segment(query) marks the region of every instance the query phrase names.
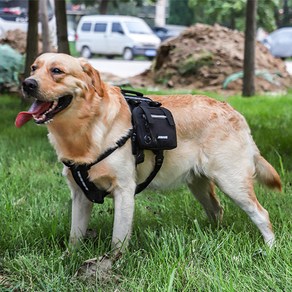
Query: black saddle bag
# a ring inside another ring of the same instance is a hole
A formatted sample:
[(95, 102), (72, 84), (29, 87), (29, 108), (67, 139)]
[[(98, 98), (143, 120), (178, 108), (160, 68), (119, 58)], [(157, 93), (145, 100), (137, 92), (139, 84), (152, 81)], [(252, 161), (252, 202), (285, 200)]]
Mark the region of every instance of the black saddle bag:
[(133, 145), (137, 145), (139, 149), (154, 150), (168, 150), (176, 148), (177, 146), (176, 130), (175, 125), (172, 114), (169, 110), (165, 108), (160, 106), (160, 103), (154, 102), (146, 102), (144, 101), (134, 108), (132, 112), (133, 134), (132, 139)]
[(130, 90), (122, 90), (123, 95), (127, 101), (132, 113), (132, 124), (133, 128), (132, 137), (132, 152), (136, 160), (136, 165), (144, 161), (144, 150), (151, 150), (155, 156), (155, 164), (152, 171), (143, 183), (141, 183), (136, 187), (135, 194), (139, 193), (149, 185), (156, 175), (162, 166), (164, 158), (164, 150), (170, 150), (177, 147), (176, 129), (173, 117), (171, 113), (168, 109), (161, 107), (161, 103), (144, 96), (142, 93)]

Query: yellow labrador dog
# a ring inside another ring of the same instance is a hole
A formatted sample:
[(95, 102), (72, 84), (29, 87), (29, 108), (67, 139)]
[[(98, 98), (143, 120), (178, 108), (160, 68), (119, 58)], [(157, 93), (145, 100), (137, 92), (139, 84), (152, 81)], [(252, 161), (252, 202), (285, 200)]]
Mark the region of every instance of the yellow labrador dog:
[[(201, 95), (172, 95), (168, 96), (149, 96), (154, 100), (161, 102), (164, 107), (171, 110), (176, 124), (177, 138), (177, 148), (164, 152), (165, 159), (161, 169), (150, 185), (156, 188), (168, 188), (184, 182), (202, 206), (211, 220), (218, 221), (222, 220), (223, 211), (215, 192), (215, 185), (219, 188), (247, 213), (250, 218), (259, 229), (266, 243), (271, 246), (275, 238), (267, 211), (261, 206), (256, 197), (253, 185), (255, 179), (266, 186), (281, 190), (281, 181), (276, 171), (261, 155), (251, 135), (250, 130), (244, 117), (227, 104)], [(46, 124), (49, 132), (49, 139), (61, 161), (71, 161), (76, 165), (92, 163), (132, 129), (130, 109), (119, 88), (105, 83), (101, 79), (99, 73), (84, 59), (75, 58), (65, 54), (45, 53), (37, 58), (31, 67), (31, 76), (22, 83), (24, 96), (36, 98), (29, 111), (19, 113), (16, 119), (16, 126), (20, 127), (32, 118), (38, 124)], [(144, 181), (152, 170), (154, 165), (154, 154), (150, 151), (145, 151), (145, 162), (136, 166), (130, 143), (129, 139), (125, 144), (100, 162), (92, 166), (88, 172), (90, 181), (100, 188), (110, 193), (114, 200), (114, 221), (112, 239), (112, 248), (119, 252), (126, 247), (131, 234), (134, 210), (134, 193), (137, 184)], [(72, 244), (76, 243), (85, 235), (93, 204), (85, 196), (73, 178), (69, 169), (65, 165), (64, 170), (72, 195), (72, 220), (70, 238)]]

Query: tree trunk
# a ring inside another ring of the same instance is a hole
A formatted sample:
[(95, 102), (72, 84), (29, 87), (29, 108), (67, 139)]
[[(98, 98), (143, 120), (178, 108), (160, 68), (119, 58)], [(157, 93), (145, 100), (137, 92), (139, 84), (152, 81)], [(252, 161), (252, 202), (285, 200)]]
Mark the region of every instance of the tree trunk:
[(47, 4), (47, 0), (38, 0), (41, 2), (39, 3), (40, 9), (40, 19), (42, 26), (42, 36), (43, 52), (50, 52), (51, 50), (50, 38), (48, 21)]
[(107, 13), (107, 11), (109, 0), (101, 0), (100, 2), (99, 9), (99, 13), (103, 15)]
[(230, 15), (229, 14), (230, 20), (230, 26), (229, 28), (233, 30), (237, 29), (236, 28), (236, 18), (234, 9), (232, 9)]
[(283, 14), (282, 25), (281, 25), (282, 27), (289, 26), (290, 18), (289, 9), (288, 0), (284, 0), (283, 7)]
[(244, 60), (244, 67), (243, 88), (242, 95), (248, 97), (254, 95), (255, 91), (255, 51), (256, 29), (256, 18), (257, 4), (257, 0), (247, 0), (246, 11), (246, 18), (245, 37)]
[(26, 52), (25, 69), (24, 76), (25, 78), (29, 76), (30, 74), (30, 67), (34, 61), (38, 54), (38, 12), (39, 4), (38, 0), (34, 0), (36, 1), (29, 1), (28, 8), (28, 26), (27, 37)]
[(166, 0), (157, 0), (156, 4), (155, 15), (155, 26), (164, 27), (166, 23)]
[(58, 53), (63, 53), (70, 54), (70, 50), (69, 45), (67, 31), (67, 24), (66, 5), (66, 1), (64, 0), (55, 0), (55, 12), (57, 27)]

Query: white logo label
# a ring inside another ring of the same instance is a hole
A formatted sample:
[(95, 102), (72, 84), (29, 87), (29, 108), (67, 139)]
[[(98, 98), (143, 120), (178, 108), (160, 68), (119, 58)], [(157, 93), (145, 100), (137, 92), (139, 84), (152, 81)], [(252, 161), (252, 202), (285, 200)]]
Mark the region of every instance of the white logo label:
[(168, 136), (158, 136), (157, 139), (160, 139), (163, 140), (161, 139), (166, 140), (168, 139)]

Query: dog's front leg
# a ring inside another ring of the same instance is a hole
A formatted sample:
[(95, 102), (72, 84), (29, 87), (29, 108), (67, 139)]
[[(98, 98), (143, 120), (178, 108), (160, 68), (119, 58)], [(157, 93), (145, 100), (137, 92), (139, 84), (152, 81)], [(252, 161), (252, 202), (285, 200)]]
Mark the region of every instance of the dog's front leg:
[(112, 240), (112, 247), (114, 256), (118, 256), (127, 246), (131, 235), (132, 227), (134, 212), (134, 198), (135, 186), (131, 187), (129, 186), (125, 189), (117, 189), (114, 193), (114, 222)]
[(105, 255), (98, 258), (94, 258), (87, 261), (80, 267), (76, 274), (79, 275), (83, 275), (84, 274), (88, 276), (94, 275), (95, 276), (97, 275), (102, 278), (104, 277), (108, 278), (108, 276), (111, 272), (113, 262), (115, 262), (120, 256), (122, 252), (126, 247), (128, 243), (131, 233), (133, 219), (134, 209), (134, 199), (135, 185), (131, 189), (128, 185), (128, 187), (123, 189), (120, 188), (115, 190), (113, 194), (114, 198), (114, 223), (112, 241), (112, 253), (109, 255)]
[(88, 225), (92, 209), (93, 203), (89, 201), (80, 189), (76, 187), (76, 188), (72, 189), (71, 187), (72, 195), (72, 214), (71, 223), (70, 240), (70, 244), (72, 245), (76, 245), (85, 235)]

